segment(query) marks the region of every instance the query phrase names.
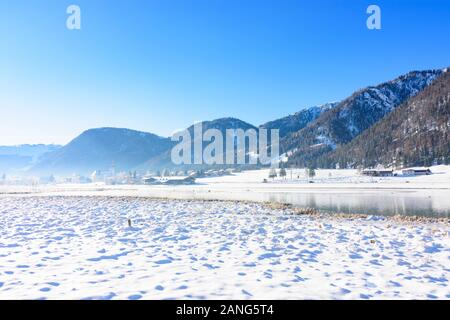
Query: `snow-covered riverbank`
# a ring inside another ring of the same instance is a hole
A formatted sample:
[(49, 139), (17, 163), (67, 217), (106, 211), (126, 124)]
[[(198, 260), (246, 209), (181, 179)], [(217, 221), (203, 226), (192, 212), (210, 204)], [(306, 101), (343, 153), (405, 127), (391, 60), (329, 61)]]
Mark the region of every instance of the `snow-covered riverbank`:
[(290, 209), (272, 208), (256, 203), (203, 201), (161, 200), (127, 197), (109, 197), (1, 196), (0, 201), (0, 299), (83, 298), (150, 299), (228, 298), (281, 299), (325, 298), (348, 299), (387, 298), (450, 299), (450, 241), (448, 224), (419, 224), (400, 222), (389, 219), (345, 219), (292, 215)]
[[(122, 196), (198, 200), (232, 200), (287, 203), (302, 207), (312, 207), (321, 211), (386, 215), (414, 215), (444, 217), (450, 217), (450, 197), (446, 196), (450, 193), (450, 166), (431, 166), (432, 175), (416, 176), (375, 177), (362, 176), (355, 170), (346, 169), (338, 170), (316, 170), (316, 176), (312, 179), (305, 178), (305, 169), (288, 169), (286, 178), (268, 179), (269, 169), (245, 171), (223, 176), (198, 178), (196, 184), (171, 186), (161, 185), (106, 185), (102, 183), (78, 184), (57, 184), (24, 186), (0, 185), (0, 196), (19, 194), (52, 196), (59, 195), (82, 196), (92, 195), (99, 196)], [(262, 183), (265, 178), (268, 183)]]

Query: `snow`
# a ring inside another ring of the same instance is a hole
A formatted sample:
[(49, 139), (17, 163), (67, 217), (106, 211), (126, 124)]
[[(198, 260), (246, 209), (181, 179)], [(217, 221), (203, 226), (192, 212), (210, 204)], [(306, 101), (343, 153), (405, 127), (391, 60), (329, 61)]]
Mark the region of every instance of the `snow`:
[[(242, 202), (167, 200), (117, 196), (113, 197), (94, 196), (79, 197), (16, 195), (0, 195), (0, 299), (348, 299), (389, 298), (400, 299), (449, 299), (450, 267), (449, 263), (450, 243), (448, 223), (408, 223), (390, 219), (352, 219), (329, 216), (308, 216), (295, 214), (289, 209), (271, 207), (256, 203)], [(242, 179), (249, 179), (255, 172), (248, 172)]]
[[(288, 203), (299, 206), (305, 206), (332, 212), (361, 213), (378, 215), (383, 214), (415, 214), (432, 215), (444, 217), (449, 217), (450, 211), (450, 166), (440, 166), (429, 167), (433, 175), (423, 176), (371, 177), (359, 175), (357, 170), (350, 169), (330, 170), (316, 170), (316, 176), (312, 179), (306, 178), (304, 169), (287, 169), (286, 179), (280, 178), (273, 180), (268, 178), (269, 169), (245, 171), (229, 175), (203, 178), (198, 178), (194, 185), (165, 186), (155, 185), (106, 185), (97, 183), (89, 184), (78, 184), (23, 186), (0, 186), (0, 194), (14, 194), (59, 196), (84, 196), (88, 195), (103, 196), (124, 196), (181, 199), (222, 200), (236, 200), (264, 202), (269, 201)], [(265, 178), (268, 183), (262, 183)]]
[[(316, 135), (316, 140), (320, 142), (319, 143), (311, 146), (311, 148), (318, 146), (325, 145), (331, 147), (332, 149), (336, 149), (336, 144), (325, 134), (321, 134), (317, 136)], [(322, 132), (324, 131), (323, 128), (321, 128), (318, 130)]]
[[(389, 210), (392, 204), (404, 209), (410, 198), (414, 208), (422, 206), (426, 210), (450, 210), (450, 166), (431, 166), (432, 175), (407, 177), (366, 177), (351, 169), (331, 170), (317, 170), (311, 185), (302, 169), (288, 170), (286, 179), (268, 179), (269, 169), (246, 171), (218, 177), (199, 178), (196, 185), (170, 186), (80, 184), (21, 186), (0, 186), (0, 299), (281, 299), (361, 299), (372, 298), (417, 299), (450, 299), (448, 284), (450, 268), (450, 232), (448, 220), (437, 222), (409, 222), (373, 214), (352, 219), (338, 215), (306, 216), (292, 213), (294, 209), (270, 206), (253, 201), (291, 202), (291, 197), (304, 196), (317, 206), (323, 198), (327, 206), (340, 201), (339, 208), (357, 208), (371, 204), (372, 199), (383, 210)], [(245, 200), (250, 202), (222, 200)]]

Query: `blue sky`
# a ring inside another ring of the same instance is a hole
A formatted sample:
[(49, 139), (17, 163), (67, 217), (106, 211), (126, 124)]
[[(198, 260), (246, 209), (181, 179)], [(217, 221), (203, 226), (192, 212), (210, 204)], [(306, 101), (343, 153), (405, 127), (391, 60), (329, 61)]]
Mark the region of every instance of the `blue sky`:
[[(446, 67), (450, 65), (450, 1), (442, 0), (377, 1), (347, 0), (336, 1), (242, 0), (94, 0), (64, 0), (16, 1), (0, 0), (0, 145), (27, 143), (66, 143), (85, 129), (104, 126), (124, 127), (167, 135), (196, 121), (228, 116), (237, 117), (256, 125), (297, 111), (305, 107), (343, 99), (359, 88), (385, 81), (412, 70)], [(366, 29), (366, 8), (371, 4), (380, 5), (382, 12), (382, 30)], [(81, 30), (71, 31), (66, 28), (66, 9), (72, 3), (81, 7)]]

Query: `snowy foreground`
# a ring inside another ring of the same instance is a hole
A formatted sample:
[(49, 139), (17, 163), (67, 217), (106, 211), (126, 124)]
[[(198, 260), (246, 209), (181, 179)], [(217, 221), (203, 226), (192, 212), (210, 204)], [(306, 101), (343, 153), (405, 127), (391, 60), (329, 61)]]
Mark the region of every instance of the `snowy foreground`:
[(417, 299), (450, 299), (450, 240), (448, 223), (410, 223), (389, 219), (340, 218), (332, 216), (308, 216), (295, 214), (288, 208), (275, 208), (256, 203), (208, 201), (162, 200), (128, 197), (1, 196), (0, 201), (0, 299), (311, 299), (367, 299), (372, 298)]

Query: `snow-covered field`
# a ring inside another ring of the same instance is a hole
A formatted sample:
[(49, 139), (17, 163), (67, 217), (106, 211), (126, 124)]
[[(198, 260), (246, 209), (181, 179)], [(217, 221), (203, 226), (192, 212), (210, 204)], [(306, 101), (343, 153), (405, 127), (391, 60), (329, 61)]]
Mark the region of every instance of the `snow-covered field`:
[(448, 223), (422, 224), (401, 222), (391, 219), (354, 219), (293, 215), (290, 209), (273, 208), (257, 203), (208, 201), (160, 200), (132, 197), (79, 197), (2, 195), (0, 199), (0, 298), (5, 299), (230, 299), (296, 299), (311, 298), (354, 299), (383, 298), (406, 299), (450, 299), (450, 240)]
[(438, 165), (429, 167), (433, 174), (421, 176), (402, 176), (401, 170), (393, 171), (399, 175), (395, 177), (375, 177), (363, 176), (355, 169), (316, 169), (314, 178), (310, 179), (306, 176), (305, 169), (286, 169), (286, 177), (282, 178), (278, 177), (273, 180), (268, 178), (270, 169), (244, 171), (227, 176), (202, 178), (198, 180), (204, 183), (261, 183), (263, 179), (267, 179), (271, 188), (275, 185), (298, 185), (307, 184), (308, 180), (313, 180), (314, 184), (307, 187), (316, 188), (322, 185), (335, 185), (343, 187), (349, 184), (356, 184), (360, 187), (373, 186), (373, 184), (381, 184), (381, 186), (392, 187), (412, 188), (417, 187), (433, 188), (440, 187), (450, 187), (450, 165)]

